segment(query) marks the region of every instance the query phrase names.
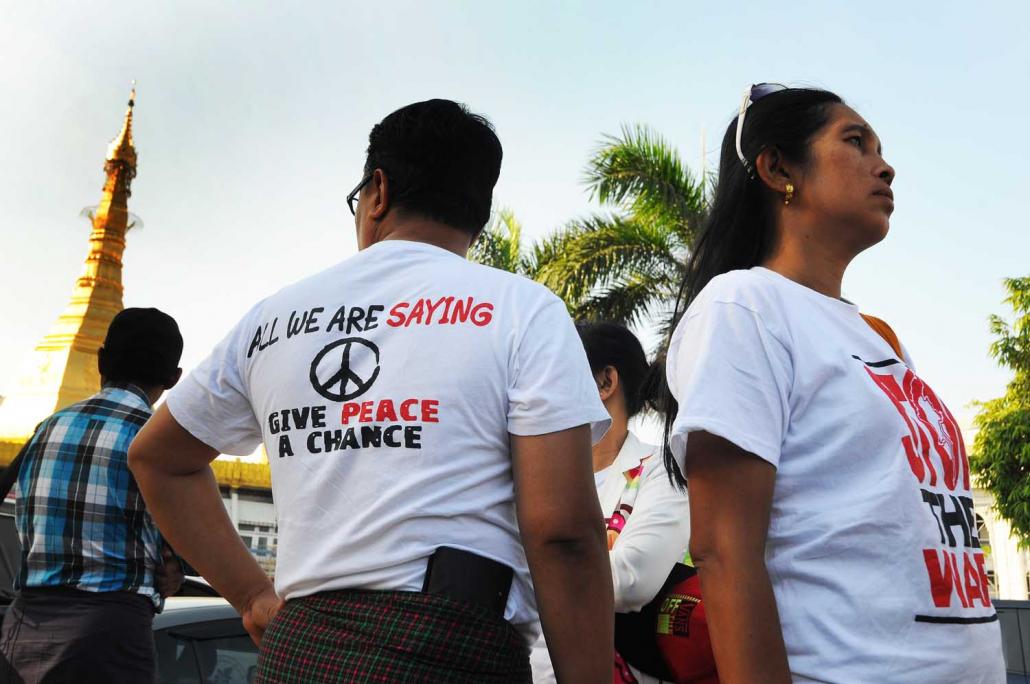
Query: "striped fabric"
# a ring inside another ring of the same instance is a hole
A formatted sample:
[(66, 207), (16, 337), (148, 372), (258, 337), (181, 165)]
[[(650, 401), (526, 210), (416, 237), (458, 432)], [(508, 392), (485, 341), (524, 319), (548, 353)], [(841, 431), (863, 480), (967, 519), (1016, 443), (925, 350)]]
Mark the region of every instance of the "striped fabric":
[(505, 620), (490, 615), (480, 607), (441, 596), (411, 592), (367, 591), (329, 591), (288, 601), (263, 636), (259, 661), (259, 681), (263, 684), (307, 684), (316, 683), (391, 684), (396, 682), (431, 684), (530, 684), (529, 650), (524, 638)]
[(152, 413), (146, 394), (135, 386), (107, 386), (91, 398), (53, 414), (39, 426), (26, 451), (16, 486), (16, 520), (22, 547), (22, 563), (16, 588), (67, 587), (96, 592), (130, 591), (148, 596), (159, 609), (163, 602), (155, 587), (154, 570), (160, 562), (161, 538), (145, 507), (137, 486), (127, 466), (127, 447)]

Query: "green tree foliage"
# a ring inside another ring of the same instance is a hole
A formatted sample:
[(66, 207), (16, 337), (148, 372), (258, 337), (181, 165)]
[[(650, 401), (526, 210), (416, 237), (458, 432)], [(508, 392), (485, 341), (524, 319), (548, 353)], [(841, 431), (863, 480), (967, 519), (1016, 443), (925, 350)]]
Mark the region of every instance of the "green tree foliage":
[(522, 244), (522, 226), (510, 209), (501, 209), (473, 244), (468, 254), (469, 260), (532, 278), (536, 272), (536, 261), (533, 253), (527, 254)]
[(564, 300), (575, 318), (639, 324), (653, 315), (665, 333), (671, 328), (671, 315), (690, 249), (706, 212), (705, 185), (686, 168), (675, 149), (652, 129), (641, 125), (623, 128), (619, 136), (606, 136), (588, 161), (584, 181), (592, 196), (607, 211), (572, 221), (532, 246), (523, 246), (521, 226), (510, 210), (501, 210), (469, 251), (470, 260), (528, 276), (548, 286)]
[(1004, 280), (1009, 294), (1005, 301), (1014, 309), (1015, 317), (1011, 324), (998, 316), (990, 317), (990, 329), (996, 339), (990, 348), (991, 355), (1003, 366), (1013, 370), (1014, 376), (1002, 397), (979, 404), (980, 411), (974, 421), (978, 429), (969, 463), (978, 477), (979, 484), (994, 495), (998, 513), (1010, 522), (1014, 535), (1018, 537), (1022, 546), (1030, 546), (1030, 277)]
[(567, 302), (574, 317), (585, 319), (606, 319), (634, 325), (653, 315), (667, 328), (687, 257), (706, 210), (704, 184), (686, 168), (674, 147), (648, 126), (624, 126), (619, 136), (606, 136), (588, 162), (584, 180), (591, 194), (608, 211), (572, 221), (535, 247), (536, 279), (552, 289)]

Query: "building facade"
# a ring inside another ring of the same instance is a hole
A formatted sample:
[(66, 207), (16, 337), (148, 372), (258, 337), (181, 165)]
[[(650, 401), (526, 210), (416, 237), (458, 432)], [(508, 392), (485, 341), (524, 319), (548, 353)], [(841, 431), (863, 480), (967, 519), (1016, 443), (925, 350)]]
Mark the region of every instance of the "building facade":
[(1030, 551), (1020, 548), (1018, 541), (1012, 534), (1010, 524), (998, 516), (994, 508), (994, 500), (990, 493), (980, 489), (974, 489), (974, 509), (976, 516), (978, 536), (986, 558), (992, 598), (1008, 600), (1027, 600), (1030, 596)]

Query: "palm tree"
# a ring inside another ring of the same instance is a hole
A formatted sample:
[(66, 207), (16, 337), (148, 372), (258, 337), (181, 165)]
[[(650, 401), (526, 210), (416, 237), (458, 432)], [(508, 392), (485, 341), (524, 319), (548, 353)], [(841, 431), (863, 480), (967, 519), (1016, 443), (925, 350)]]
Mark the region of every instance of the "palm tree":
[(468, 253), (469, 260), (532, 278), (536, 276), (537, 262), (533, 252), (528, 253), (524, 250), (521, 239), (522, 226), (510, 209), (502, 208), (496, 213), (491, 221), (472, 245)]
[(639, 324), (650, 318), (658, 323), (663, 340), (673, 325), (672, 312), (689, 252), (706, 211), (705, 182), (696, 178), (684, 165), (675, 149), (661, 136), (646, 126), (623, 127), (620, 136), (606, 136), (588, 162), (584, 180), (591, 193), (609, 211), (573, 221), (527, 249), (521, 242), (522, 227), (511, 210), (502, 208), (469, 251), (470, 260), (528, 276), (546, 285), (565, 300), (574, 318)]
[(551, 288), (568, 303), (576, 318), (638, 324), (653, 317), (665, 333), (672, 326), (672, 310), (690, 250), (706, 211), (705, 183), (689, 171), (672, 145), (647, 125), (623, 126), (620, 136), (605, 136), (588, 163), (584, 180), (592, 195), (609, 211), (573, 221), (534, 247), (535, 278)]

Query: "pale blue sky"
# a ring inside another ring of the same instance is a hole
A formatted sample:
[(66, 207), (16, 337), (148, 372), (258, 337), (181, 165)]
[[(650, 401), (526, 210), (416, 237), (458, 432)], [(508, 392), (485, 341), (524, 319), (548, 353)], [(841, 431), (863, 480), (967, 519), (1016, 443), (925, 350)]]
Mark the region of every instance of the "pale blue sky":
[(1024, 131), (1030, 106), (1030, 5), (1023, 3), (892, 2), (635, 3), (597, 2), (303, 3), (29, 3), (0, 0), (0, 237), (4, 250), (0, 279), (0, 394), (11, 387), (21, 360), (64, 307), (85, 255), (89, 225), (76, 214), (99, 199), (104, 151), (120, 124), (130, 79), (139, 79), (135, 132), (140, 161), (130, 206), (146, 227), (129, 235), (124, 278), (127, 306), (158, 306), (178, 318), (186, 340), (184, 367), (192, 367), (256, 299), (354, 252), (353, 224), (343, 198), (359, 176), (368, 129), (393, 108), (432, 96), (461, 100), (493, 119), (506, 151), (496, 199), (517, 213), (530, 236), (539, 236), (592, 208), (580, 182), (584, 162), (602, 134), (634, 121), (651, 124), (675, 144), (691, 167), (699, 166), (701, 132), (707, 130), (710, 165), (745, 84), (762, 81), (818, 85), (836, 90), (873, 124), (895, 169), (897, 206), (889, 239), (855, 261), (845, 281), (845, 295), (893, 324), (925, 377), (966, 424), (972, 414), (967, 402), (999, 395), (1008, 377), (988, 357), (987, 315), (1003, 311), (1001, 278), (1030, 273), (1030, 232), (1023, 208), (1030, 187)]

